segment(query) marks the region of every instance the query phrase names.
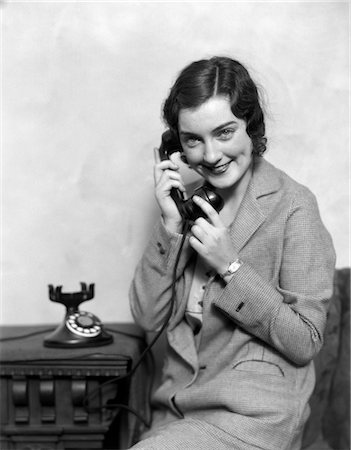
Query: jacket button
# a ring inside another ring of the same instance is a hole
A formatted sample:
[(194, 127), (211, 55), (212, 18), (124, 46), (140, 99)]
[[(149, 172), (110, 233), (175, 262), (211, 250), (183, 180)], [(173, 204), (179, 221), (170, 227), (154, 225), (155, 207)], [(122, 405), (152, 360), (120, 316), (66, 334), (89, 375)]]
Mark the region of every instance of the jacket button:
[(159, 249), (160, 254), (162, 254), (162, 255), (166, 253), (166, 252), (161, 243), (159, 242), (157, 242), (157, 245)]
[(236, 312), (239, 312), (242, 308), (244, 306), (244, 302), (241, 302), (236, 309)]

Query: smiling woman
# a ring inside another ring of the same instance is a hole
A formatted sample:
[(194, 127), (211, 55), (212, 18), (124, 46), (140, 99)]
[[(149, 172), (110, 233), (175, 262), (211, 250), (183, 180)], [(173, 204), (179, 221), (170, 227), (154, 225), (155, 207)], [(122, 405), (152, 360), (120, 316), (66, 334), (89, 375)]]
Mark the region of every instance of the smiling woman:
[(136, 269), (130, 292), (131, 311), (137, 323), (149, 332), (167, 326), (168, 343), (161, 383), (152, 397), (153, 420), (151, 429), (145, 432), (135, 449), (237, 449), (300, 450), (303, 428), (309, 414), (308, 400), (313, 390), (315, 381), (313, 359), (322, 346), (329, 300), (332, 294), (335, 254), (330, 235), (321, 221), (315, 196), (309, 190), (262, 158), (266, 145), (264, 117), (256, 87), (248, 72), (238, 61), (225, 57), (214, 57), (192, 63), (180, 73), (164, 105), (164, 117), (179, 146), (183, 159), (223, 198), (224, 207), (218, 212), (203, 198), (194, 195), (193, 201), (203, 211), (203, 215), (184, 225), (182, 217), (172, 197), (172, 189), (186, 191), (177, 164), (169, 159), (163, 159), (155, 152), (154, 176), (156, 198), (162, 214), (153, 235)]

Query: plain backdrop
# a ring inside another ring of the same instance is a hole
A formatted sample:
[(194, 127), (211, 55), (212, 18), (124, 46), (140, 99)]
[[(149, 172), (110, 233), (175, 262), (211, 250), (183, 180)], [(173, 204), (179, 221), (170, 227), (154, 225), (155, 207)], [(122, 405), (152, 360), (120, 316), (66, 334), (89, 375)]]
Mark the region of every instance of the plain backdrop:
[[(95, 313), (105, 322), (132, 320), (129, 309), (128, 291), (135, 267), (142, 253), (158, 215), (153, 189), (153, 148), (159, 144), (164, 125), (161, 118), (161, 106), (178, 72), (191, 61), (216, 55), (226, 55), (237, 59), (246, 65), (261, 88), (266, 110), (268, 149), (265, 158), (314, 191), (318, 199), (322, 217), (333, 238), (337, 254), (337, 267), (349, 266), (349, 6), (347, 2), (152, 2), (8, 1), (1, 4), (1, 41), (2, 75), (1, 79), (2, 249), (1, 323), (6, 324), (56, 323), (63, 319), (64, 307), (48, 300), (48, 284), (63, 285), (63, 291), (79, 291), (81, 281), (96, 284), (96, 299), (82, 304), (82, 309)], [(185, 179), (193, 179), (185, 168)]]

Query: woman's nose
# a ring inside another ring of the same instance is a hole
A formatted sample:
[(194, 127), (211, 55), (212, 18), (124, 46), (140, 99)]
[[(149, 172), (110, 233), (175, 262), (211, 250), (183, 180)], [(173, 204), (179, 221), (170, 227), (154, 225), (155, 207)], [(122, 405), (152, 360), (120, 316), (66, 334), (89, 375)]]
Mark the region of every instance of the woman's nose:
[(205, 142), (204, 149), (203, 160), (208, 164), (215, 165), (221, 158), (221, 153), (220, 149), (217, 148), (216, 144), (211, 141)]

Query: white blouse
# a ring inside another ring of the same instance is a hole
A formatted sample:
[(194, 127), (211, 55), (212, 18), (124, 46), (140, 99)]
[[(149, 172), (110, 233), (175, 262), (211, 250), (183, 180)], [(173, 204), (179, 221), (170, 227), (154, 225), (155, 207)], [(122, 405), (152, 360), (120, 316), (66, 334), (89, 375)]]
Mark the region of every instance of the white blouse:
[(210, 277), (212, 273), (210, 267), (205, 262), (202, 257), (198, 256), (197, 257), (194, 270), (193, 277), (185, 313), (186, 320), (196, 334), (200, 331), (202, 324), (203, 300), (204, 293), (208, 282)]

